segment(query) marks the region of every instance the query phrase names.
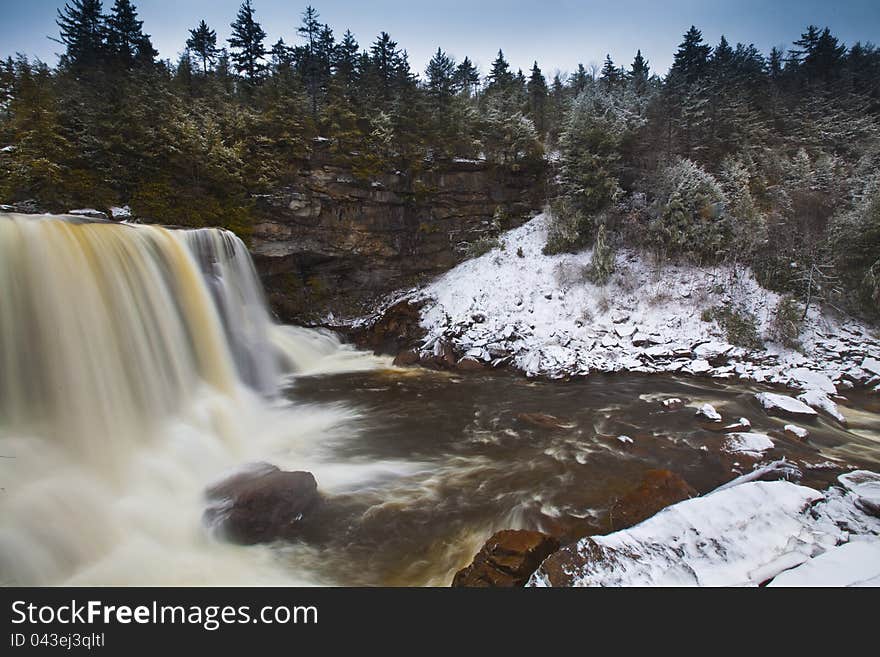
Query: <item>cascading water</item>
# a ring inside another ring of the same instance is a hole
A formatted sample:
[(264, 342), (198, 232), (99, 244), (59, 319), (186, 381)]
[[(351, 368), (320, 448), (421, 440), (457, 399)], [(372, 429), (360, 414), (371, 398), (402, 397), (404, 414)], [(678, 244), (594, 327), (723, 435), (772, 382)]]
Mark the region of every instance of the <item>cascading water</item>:
[(290, 581), (266, 548), (240, 548), (215, 542), (200, 524), (203, 486), (246, 461), (270, 460), (282, 467), (302, 467), (309, 445), (340, 431), (356, 413), (344, 407), (290, 407), (271, 402), (282, 374), (288, 372), (377, 368), (388, 362), (343, 346), (331, 335), (272, 324), (247, 248), (234, 234), (219, 230), (172, 231), (158, 227), (79, 222), (72, 217), (0, 215), (0, 574), (4, 584), (249, 583)]

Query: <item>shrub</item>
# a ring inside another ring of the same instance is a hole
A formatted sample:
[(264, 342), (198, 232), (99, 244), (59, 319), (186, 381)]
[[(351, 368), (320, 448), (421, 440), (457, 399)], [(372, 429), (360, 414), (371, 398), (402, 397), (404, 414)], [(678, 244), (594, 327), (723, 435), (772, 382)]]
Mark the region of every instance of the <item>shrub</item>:
[(690, 160), (684, 159), (662, 169), (654, 183), (655, 200), (651, 210), (652, 216), (648, 229), (649, 246), (672, 255), (680, 255), (698, 263), (716, 261), (724, 254), (730, 243), (732, 235), (725, 209), (725, 196), (719, 183), (715, 178)]
[(587, 236), (589, 232), (589, 218), (581, 211), (576, 209), (570, 201), (563, 196), (554, 200), (550, 205), (547, 241), (542, 251), (545, 255), (552, 255), (569, 252), (575, 252), (586, 245)]
[(465, 256), (469, 259), (477, 258), (496, 248), (503, 248), (503, 245), (499, 239), (495, 237), (484, 237), (479, 238), (473, 242), (467, 244), (465, 251)]
[(591, 261), (587, 274), (588, 278), (594, 283), (604, 285), (614, 271), (615, 261), (615, 255), (613, 250), (607, 241), (606, 229), (604, 224), (600, 224), (598, 228)]
[(756, 317), (747, 310), (729, 307), (716, 307), (703, 311), (701, 317), (702, 321), (716, 321), (725, 332), (727, 341), (734, 345), (749, 349), (756, 350), (763, 348), (763, 344), (758, 334)]
[(772, 320), (771, 329), (773, 339), (783, 345), (793, 349), (800, 349), (801, 345), (799, 339), (803, 315), (802, 309), (792, 296), (786, 294), (780, 300), (777, 306)]

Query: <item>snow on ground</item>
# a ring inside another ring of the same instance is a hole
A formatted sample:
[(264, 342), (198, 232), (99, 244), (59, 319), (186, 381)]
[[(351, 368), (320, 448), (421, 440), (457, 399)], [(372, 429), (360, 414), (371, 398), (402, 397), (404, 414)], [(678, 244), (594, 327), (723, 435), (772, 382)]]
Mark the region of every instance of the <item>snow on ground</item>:
[[(758, 585), (774, 578), (777, 585), (878, 584), (880, 573), (880, 519), (867, 515), (856, 504), (857, 494), (834, 486), (825, 493), (784, 481), (766, 482), (747, 482), (675, 504), (634, 527), (611, 534), (583, 539), (569, 548), (568, 559), (559, 561), (559, 553), (550, 557), (532, 577), (530, 586), (561, 584), (581, 586), (658, 585), (694, 585), (715, 586)], [(563, 563), (561, 575), (552, 563)]]
[[(855, 320), (830, 318), (812, 308), (801, 336), (804, 354), (768, 341), (779, 296), (760, 287), (749, 271), (726, 266), (704, 267), (653, 264), (646, 256), (625, 249), (617, 254), (616, 273), (605, 287), (593, 285), (584, 277), (592, 252), (546, 256), (541, 253), (546, 240), (547, 215), (540, 215), (501, 237), (502, 247), (464, 262), (412, 296), (426, 300), (421, 321), (428, 334), (421, 349), (430, 354), (443, 342), (451, 343), (459, 355), (494, 364), (509, 363), (529, 375), (556, 378), (599, 371), (674, 372), (779, 384), (822, 394), (825, 399), (811, 398), (808, 403), (821, 402), (821, 408), (834, 416), (832, 396), (855, 385), (880, 385), (880, 342)], [(766, 348), (752, 353), (727, 343), (724, 332), (713, 322), (701, 321), (703, 309), (732, 305), (749, 310), (755, 317)]]

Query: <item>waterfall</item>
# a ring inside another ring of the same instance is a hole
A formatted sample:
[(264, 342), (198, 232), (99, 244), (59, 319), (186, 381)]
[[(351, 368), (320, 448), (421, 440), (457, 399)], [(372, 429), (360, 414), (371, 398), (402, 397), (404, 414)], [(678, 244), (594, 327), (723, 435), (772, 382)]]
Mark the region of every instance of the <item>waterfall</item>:
[[(267, 559), (240, 556), (241, 549), (213, 543), (200, 525), (201, 491), (208, 481), (248, 460), (272, 459), (280, 465), (301, 466), (304, 447), (341, 428), (353, 416), (351, 410), (280, 408), (277, 397), (282, 374), (333, 371), (386, 366), (385, 361), (344, 346), (331, 334), (277, 326), (271, 320), (247, 247), (231, 232), (216, 229), (170, 230), (161, 227), (85, 222), (70, 217), (0, 214), (0, 489), (0, 583), (124, 583), (136, 566), (143, 583), (210, 582), (222, 571), (226, 581), (260, 581), (253, 570)], [(143, 559), (159, 559), (148, 568)]]

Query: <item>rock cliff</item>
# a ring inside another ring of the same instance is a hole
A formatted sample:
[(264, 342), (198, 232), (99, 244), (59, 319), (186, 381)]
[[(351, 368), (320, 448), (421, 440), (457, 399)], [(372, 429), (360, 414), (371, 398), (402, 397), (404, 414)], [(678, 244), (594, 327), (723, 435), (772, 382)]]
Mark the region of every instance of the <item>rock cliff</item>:
[(369, 182), (358, 181), (350, 169), (338, 165), (327, 151), (317, 148), (291, 185), (260, 199), (258, 222), (254, 227), (250, 246), (273, 308), (283, 321), (318, 322), (329, 315), (344, 317), (363, 313), (380, 295), (414, 284), (449, 269), (463, 259), (470, 245), (523, 223), (543, 205), (542, 172), (503, 169), (481, 161), (456, 160), (437, 163), (416, 174), (387, 173)]

